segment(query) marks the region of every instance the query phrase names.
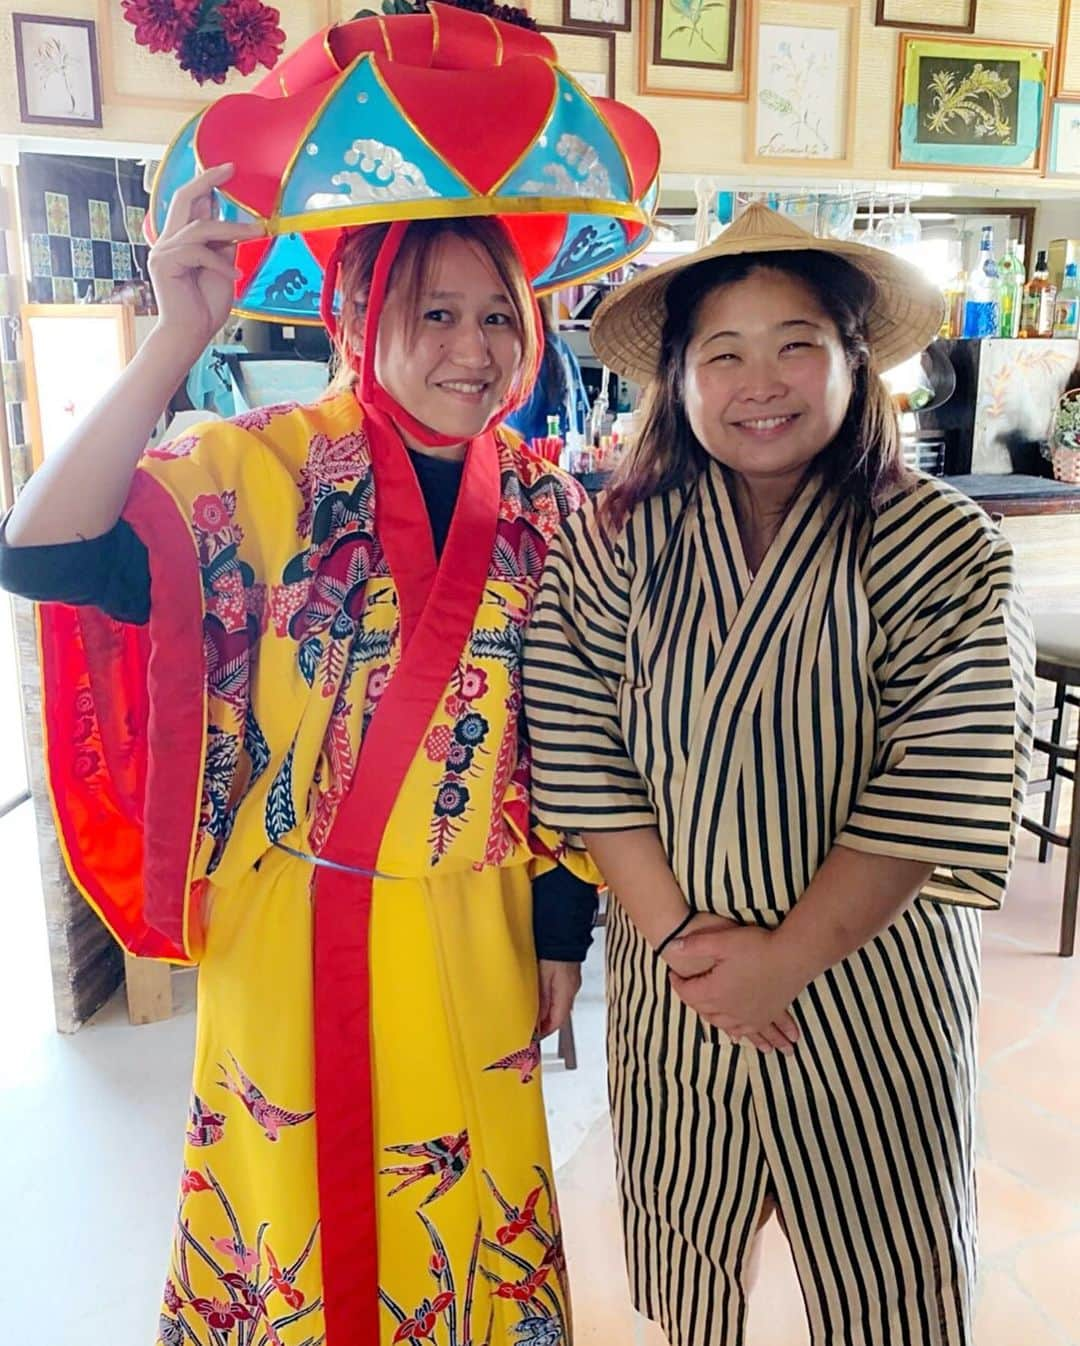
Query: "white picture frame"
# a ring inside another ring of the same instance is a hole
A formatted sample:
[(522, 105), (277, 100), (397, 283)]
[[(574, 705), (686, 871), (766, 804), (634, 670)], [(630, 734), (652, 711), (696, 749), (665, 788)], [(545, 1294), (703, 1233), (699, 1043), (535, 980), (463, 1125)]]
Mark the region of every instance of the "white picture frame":
[(1080, 100), (1070, 99), (1059, 99), (1052, 102), (1050, 109), (1050, 127), (1047, 162), (1047, 176), (1063, 176), (1080, 178)]
[(22, 307), (21, 318), (24, 343), (32, 465), (35, 470), (60, 446), (109, 390), (135, 354), (136, 342), (134, 313), (130, 305), (36, 304)]

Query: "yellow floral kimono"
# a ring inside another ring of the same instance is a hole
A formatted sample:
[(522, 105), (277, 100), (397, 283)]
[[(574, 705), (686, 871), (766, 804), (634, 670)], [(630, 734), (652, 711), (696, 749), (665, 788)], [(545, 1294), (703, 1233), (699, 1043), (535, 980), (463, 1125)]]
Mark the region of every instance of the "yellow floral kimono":
[(527, 752), (519, 729), (521, 639), (549, 538), (580, 501), (578, 487), (501, 431), (471, 443), (448, 542), (438, 563), (414, 471), (391, 424), (347, 394), (307, 407), (262, 408), (148, 454), (124, 514), (149, 549), (152, 601), (149, 627), (125, 626), (94, 610), (49, 605), (41, 612), (49, 763), (59, 829), (73, 876), (116, 934), (136, 954), (200, 963), (197, 1046), (175, 1241), (157, 1336), (161, 1346), (482, 1346), (568, 1346), (572, 1330), (540, 1085), (530, 876), (567, 855), (554, 834), (529, 829)]

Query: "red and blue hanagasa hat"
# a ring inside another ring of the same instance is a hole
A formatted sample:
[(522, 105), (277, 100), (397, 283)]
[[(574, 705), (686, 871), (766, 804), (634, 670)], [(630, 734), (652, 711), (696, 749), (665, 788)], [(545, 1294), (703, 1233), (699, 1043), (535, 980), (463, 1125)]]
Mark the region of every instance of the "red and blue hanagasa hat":
[(224, 96), (188, 121), (168, 150), (155, 177), (146, 229), (152, 241), (162, 231), (172, 193), (200, 171), (231, 161), (236, 173), (217, 195), (221, 218), (264, 224), (268, 236), (238, 246), (235, 312), (270, 321), (317, 324), (325, 271), (343, 229), (391, 221), (484, 215), (498, 217), (513, 238), (538, 295), (603, 274), (624, 264), (648, 244), (659, 185), (659, 140), (646, 118), (616, 100), (590, 97), (557, 63), (557, 52), (544, 34), (436, 2), (426, 14), (367, 17), (325, 29), (300, 46), (250, 93)]

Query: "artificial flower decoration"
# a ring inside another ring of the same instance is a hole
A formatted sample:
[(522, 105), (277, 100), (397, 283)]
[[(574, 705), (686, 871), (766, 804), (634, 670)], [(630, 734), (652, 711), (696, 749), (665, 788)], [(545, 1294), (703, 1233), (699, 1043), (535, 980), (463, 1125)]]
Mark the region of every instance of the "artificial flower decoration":
[(285, 40), (285, 34), (279, 25), (279, 11), (256, 0), (122, 0), (124, 18), (134, 26), (136, 41), (153, 52), (173, 52), (181, 65), (198, 83), (223, 83), (229, 70), (234, 68), (244, 75), (251, 75), (260, 64), (269, 70), (278, 62)]

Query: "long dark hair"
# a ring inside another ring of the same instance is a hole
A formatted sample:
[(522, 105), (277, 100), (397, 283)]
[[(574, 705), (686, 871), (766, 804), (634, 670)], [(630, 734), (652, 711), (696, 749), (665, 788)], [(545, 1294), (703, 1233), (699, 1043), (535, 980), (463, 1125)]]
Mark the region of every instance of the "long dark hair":
[(874, 365), (867, 337), (868, 318), (876, 298), (874, 282), (865, 273), (834, 254), (816, 251), (747, 254), (709, 259), (685, 270), (671, 283), (666, 296), (667, 316), (663, 330), (659, 368), (644, 397), (641, 430), (614, 476), (599, 510), (607, 528), (617, 532), (637, 503), (679, 486), (691, 486), (710, 459), (694, 433), (685, 412), (684, 389), (686, 355), (702, 302), (715, 289), (740, 282), (759, 270), (779, 271), (806, 284), (836, 326), (852, 373), (853, 391), (843, 423), (834, 439), (818, 455), (813, 466), (826, 483), (847, 493), (859, 510), (872, 514), (893, 488), (904, 483), (909, 474), (902, 461), (898, 424), (891, 399)]

